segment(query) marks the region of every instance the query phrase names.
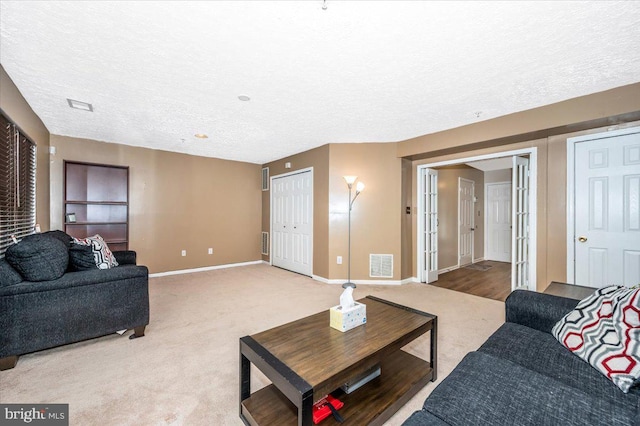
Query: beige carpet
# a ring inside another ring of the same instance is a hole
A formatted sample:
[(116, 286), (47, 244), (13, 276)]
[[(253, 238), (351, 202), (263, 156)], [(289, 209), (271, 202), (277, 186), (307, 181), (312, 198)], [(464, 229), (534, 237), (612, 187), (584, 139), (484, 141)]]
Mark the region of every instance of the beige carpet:
[[(69, 403), (71, 425), (242, 425), (238, 412), (239, 377), (239, 338), (324, 310), (338, 303), (342, 287), (320, 283), (309, 278), (265, 265), (256, 265), (150, 279), (151, 320), (144, 338), (131, 341), (125, 336), (113, 335), (23, 356), (14, 369), (0, 372), (0, 403)], [(504, 303), (422, 284), (409, 284), (401, 286), (359, 286), (354, 293), (356, 298), (373, 295), (438, 315), (438, 382), (443, 379), (468, 352), (476, 349), (504, 320)], [(429, 384), (388, 421), (386, 425), (399, 425), (414, 411), (421, 408), (423, 401), (437, 383)], [(407, 350), (426, 359), (428, 353), (428, 339), (425, 335), (412, 343)], [(253, 368), (252, 390), (268, 384), (267, 379)]]

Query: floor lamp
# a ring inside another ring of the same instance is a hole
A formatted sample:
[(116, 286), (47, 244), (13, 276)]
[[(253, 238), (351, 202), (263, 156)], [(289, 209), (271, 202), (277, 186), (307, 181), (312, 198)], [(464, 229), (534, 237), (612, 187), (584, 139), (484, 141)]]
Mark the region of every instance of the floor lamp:
[(352, 189), (353, 185), (357, 179), (357, 176), (344, 176), (344, 180), (345, 180), (349, 189), (349, 198), (348, 221), (348, 281), (341, 286), (345, 289), (349, 287), (354, 288), (357, 286), (351, 282), (350, 276), (351, 266), (351, 213), (352, 207), (354, 202), (358, 196), (363, 190), (365, 185), (361, 182), (357, 182), (355, 195), (352, 199)]

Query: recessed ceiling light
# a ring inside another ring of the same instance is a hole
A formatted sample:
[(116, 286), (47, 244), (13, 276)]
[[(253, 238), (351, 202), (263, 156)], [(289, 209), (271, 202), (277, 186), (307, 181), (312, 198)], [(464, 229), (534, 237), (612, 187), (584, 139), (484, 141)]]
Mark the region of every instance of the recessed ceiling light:
[(68, 103), (71, 108), (78, 109), (86, 111), (93, 112), (93, 108), (91, 104), (85, 102), (74, 100), (67, 98)]
[(238, 98), (239, 100), (244, 101), (249, 101), (250, 99), (250, 97), (246, 95), (239, 95)]
[(205, 134), (198, 133), (198, 134), (193, 135), (197, 138), (204, 139), (208, 138), (209, 137)]

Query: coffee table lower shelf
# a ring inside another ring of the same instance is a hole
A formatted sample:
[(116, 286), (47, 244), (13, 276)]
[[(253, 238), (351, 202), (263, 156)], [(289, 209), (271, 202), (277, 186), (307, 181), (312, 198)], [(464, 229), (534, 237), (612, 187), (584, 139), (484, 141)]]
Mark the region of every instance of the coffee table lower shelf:
[[(332, 394), (339, 398), (346, 405), (338, 411), (345, 421), (341, 423), (336, 422), (331, 416), (320, 423), (321, 426), (341, 425), (381, 425), (387, 420), (433, 378), (433, 372), (430, 363), (401, 350), (389, 356), (380, 363), (381, 369), (381, 376), (375, 379), (348, 395), (338, 391)], [(287, 399), (274, 385), (270, 385), (257, 391), (242, 402), (241, 407), (242, 414), (248, 423), (253, 426), (264, 425), (298, 425), (298, 411), (294, 404)], [(318, 395), (318, 399), (324, 395)]]

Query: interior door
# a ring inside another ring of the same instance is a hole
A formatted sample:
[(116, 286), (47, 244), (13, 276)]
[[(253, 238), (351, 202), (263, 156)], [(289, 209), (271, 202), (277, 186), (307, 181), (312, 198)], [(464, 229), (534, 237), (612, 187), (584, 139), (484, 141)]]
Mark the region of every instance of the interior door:
[(486, 215), (487, 220), (486, 231), (487, 244), (484, 259), (505, 262), (511, 262), (511, 200), (512, 184), (509, 182), (502, 183), (491, 183), (486, 185), (487, 208)]
[(313, 212), (312, 205), (312, 174), (310, 170), (302, 173), (273, 178), (271, 187), (272, 219), (272, 264), (279, 267), (306, 275), (312, 276), (312, 216)]
[(475, 182), (463, 178), (459, 178), (458, 187), (458, 210), (459, 208), (458, 217), (458, 252), (459, 266), (464, 266), (472, 263), (473, 259), (474, 231), (474, 190)]
[(640, 283), (640, 132), (579, 142), (574, 145), (575, 153), (574, 179), (575, 225), (574, 243), (575, 247), (575, 284), (599, 288), (608, 285), (619, 285), (632, 286)]
[(513, 156), (512, 159), (513, 163), (512, 174), (512, 201), (513, 205), (512, 214), (512, 270), (511, 274), (512, 290), (519, 288), (529, 288), (530, 273), (529, 268), (529, 233), (530, 229), (529, 224), (529, 158)]

